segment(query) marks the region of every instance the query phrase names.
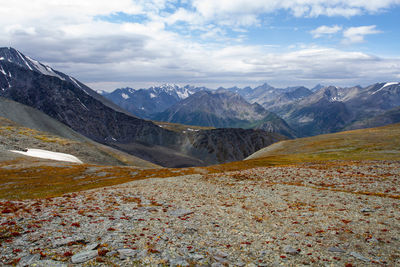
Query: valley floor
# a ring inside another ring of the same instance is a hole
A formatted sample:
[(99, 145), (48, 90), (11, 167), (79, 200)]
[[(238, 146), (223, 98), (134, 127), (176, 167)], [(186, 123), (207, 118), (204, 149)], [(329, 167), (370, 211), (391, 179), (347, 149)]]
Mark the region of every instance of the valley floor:
[(0, 264), (11, 264), (45, 266), (66, 266), (72, 263), (80, 265), (128, 266), (137, 265), (191, 265), (276, 266), (280, 265), (291, 266), (305, 265), (364, 266), (380, 264), (390, 266), (400, 266), (400, 161), (371, 161), (349, 162), (334, 161), (323, 164), (304, 164), (281, 167), (269, 167), (215, 174), (197, 174), (168, 178), (156, 178), (131, 182), (114, 186), (67, 194), (60, 197), (32, 200), (0, 201)]

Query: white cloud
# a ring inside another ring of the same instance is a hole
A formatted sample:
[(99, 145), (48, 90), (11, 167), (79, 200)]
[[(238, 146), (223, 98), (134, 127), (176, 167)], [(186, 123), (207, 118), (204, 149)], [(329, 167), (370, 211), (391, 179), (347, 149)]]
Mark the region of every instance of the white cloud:
[[(224, 85), (229, 84), (252, 84), (267, 80), (280, 84), (295, 83), (312, 84), (320, 82), (325, 83), (353, 82), (366, 81), (364, 77), (380, 80), (386, 77), (390, 80), (395, 79), (398, 74), (392, 66), (399, 66), (399, 61), (375, 57), (357, 52), (348, 52), (334, 49), (304, 46), (291, 52), (285, 52), (267, 45), (248, 45), (227, 39), (225, 25), (236, 31), (245, 32), (244, 28), (260, 23), (261, 15), (281, 10), (289, 10), (294, 16), (347, 15), (378, 11), (400, 2), (400, 0), (367, 1), (357, 0), (333, 0), (329, 1), (317, 0), (251, 0), (201, 0), (191, 0), (192, 8), (186, 9), (178, 8), (173, 11), (165, 11), (176, 0), (115, 0), (111, 1), (77, 0), (14, 0), (2, 5), (0, 9), (0, 45), (12, 46), (32, 57), (47, 63), (59, 70), (72, 75), (82, 81), (100, 87), (95, 89), (108, 89), (119, 84), (144, 87), (144, 85), (165, 82)], [(365, 34), (377, 33), (375, 28), (365, 29), (351, 28), (346, 30), (345, 38), (351, 41), (362, 40)], [(114, 23), (101, 17), (120, 14), (119, 12), (134, 16), (138, 15), (146, 17), (142, 21)], [(317, 28), (315, 34), (334, 34), (338, 26), (325, 26), (325, 30)], [(177, 27), (186, 23), (187, 34), (170, 31), (168, 27)], [(218, 38), (224, 42), (207, 43), (208, 39)], [(190, 31), (201, 31), (195, 38), (191, 38)]]
[(382, 32), (376, 29), (376, 25), (371, 25), (369, 26), (351, 27), (347, 29), (343, 32), (343, 36), (344, 38), (343, 43), (347, 44), (358, 43), (364, 42), (364, 39), (365, 35), (368, 35), (381, 33)]
[(323, 36), (324, 35), (331, 35), (337, 33), (342, 30), (342, 27), (337, 25), (331, 26), (327, 26), (323, 25), (315, 29), (310, 32), (313, 36), (313, 38), (319, 38)]
[(374, 13), (379, 12), (399, 3), (400, 5), (400, 0), (372, 0), (368, 1), (360, 0), (274, 0), (254, 0), (250, 1), (246, 0), (193, 0), (193, 5), (198, 13), (208, 21), (213, 21), (218, 24), (243, 25), (245, 26), (257, 24), (259, 21), (259, 15), (267, 13), (272, 13), (279, 10), (287, 10), (297, 17), (339, 16), (349, 17), (366, 13)]

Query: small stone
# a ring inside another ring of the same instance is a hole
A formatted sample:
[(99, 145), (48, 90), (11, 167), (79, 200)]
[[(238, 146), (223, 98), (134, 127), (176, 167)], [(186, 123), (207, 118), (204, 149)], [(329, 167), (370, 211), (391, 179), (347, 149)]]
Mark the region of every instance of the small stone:
[(67, 267), (68, 265), (63, 263), (51, 260), (41, 260), (33, 262), (30, 266), (41, 267)]
[(351, 252), (350, 255), (360, 260), (365, 262), (369, 262), (371, 260), (367, 258), (360, 254), (356, 252)]
[(174, 259), (170, 259), (169, 262), (170, 266), (189, 266), (189, 263), (185, 260), (182, 258), (178, 258)]
[(368, 238), (367, 242), (372, 243), (379, 243), (379, 239), (378, 241), (377, 239), (373, 237), (369, 239)]
[(25, 266), (29, 265), (28, 266), (32, 264), (32, 263), (40, 260), (40, 255), (38, 254), (32, 254), (21, 258), (21, 259), (17, 266)]
[(193, 211), (184, 209), (178, 209), (168, 212), (168, 215), (173, 216), (179, 217), (183, 217), (191, 214), (194, 213)]
[(140, 258), (144, 258), (148, 255), (148, 251), (147, 250), (143, 250), (139, 252), (138, 251), (137, 257)]
[(199, 261), (205, 258), (203, 255), (197, 254), (193, 254), (189, 256), (192, 257), (190, 258), (196, 261)]
[(99, 244), (97, 243), (93, 243), (95, 244), (88, 245), (85, 247), (86, 248), (84, 249), (89, 251), (90, 250), (94, 250), (98, 248), (99, 246)]
[(82, 236), (74, 236), (72, 237), (68, 237), (64, 239), (55, 240), (53, 243), (53, 248), (54, 248), (67, 245), (70, 243), (77, 242), (85, 242), (85, 238)]
[(229, 257), (228, 256), (228, 254), (224, 252), (220, 251), (216, 251), (215, 254), (216, 257), (225, 258)]
[(108, 257), (112, 257), (118, 254), (118, 252), (116, 251), (109, 251), (111, 252), (107, 252), (106, 255)]
[(340, 253), (345, 253), (345, 250), (342, 249), (337, 247), (329, 247), (328, 250), (329, 252)]
[(82, 263), (92, 259), (98, 256), (98, 252), (95, 250), (90, 250), (88, 251), (84, 251), (76, 254), (71, 257), (72, 264), (73, 263)]
[(295, 255), (299, 253), (299, 251), (290, 246), (285, 246), (283, 250), (286, 254)]
[(365, 208), (361, 209), (361, 212), (365, 213), (374, 212), (375, 212), (375, 210), (368, 208)]
[(118, 249), (117, 251), (119, 254), (119, 258), (122, 260), (126, 259), (128, 257), (136, 257), (137, 253), (137, 251), (130, 249)]
[(244, 263), (240, 261), (236, 262), (235, 261), (234, 266), (242, 267), (245, 266), (245, 263)]
[(219, 263), (226, 265), (229, 263), (227, 259), (226, 258), (216, 257), (218, 256), (213, 256), (214, 260)]
[(224, 265), (222, 263), (218, 262), (213, 262), (215, 263), (211, 264), (211, 267), (223, 267)]

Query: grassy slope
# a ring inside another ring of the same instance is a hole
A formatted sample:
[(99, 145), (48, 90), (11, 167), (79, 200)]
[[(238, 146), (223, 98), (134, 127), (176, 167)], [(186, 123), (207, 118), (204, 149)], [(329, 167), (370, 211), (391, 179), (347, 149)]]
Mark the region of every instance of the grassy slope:
[(187, 129), (198, 130), (206, 130), (215, 129), (215, 127), (208, 127), (198, 126), (186, 125), (177, 123), (163, 122), (157, 121), (153, 121), (155, 124), (165, 129), (177, 132), (189, 131), (191, 131)]
[(159, 166), (117, 150), (91, 141), (80, 140), (73, 140), (65, 138), (49, 133), (23, 127), (12, 121), (2, 117), (0, 117), (0, 161), (21, 157), (19, 154), (9, 153), (7, 149), (21, 150), (25, 148), (36, 148), (59, 152), (71, 154), (76, 156), (86, 163), (108, 165), (128, 165), (146, 168), (157, 168)]
[(309, 162), (325, 162), (335, 160), (400, 160), (400, 124), (387, 125), (388, 126), (329, 134), (283, 141), (273, 144), (256, 152), (243, 161), (234, 162), (206, 167), (208, 171), (213, 173), (218, 172), (235, 171), (259, 167), (272, 166), (288, 165)]
[(400, 124), (397, 124), (378, 128), (359, 130), (285, 141), (273, 145), (254, 154), (247, 160), (201, 168), (167, 169), (138, 169), (131, 167), (112, 167), (89, 165), (61, 164), (53, 165), (37, 163), (25, 163), (20, 160), (0, 163), (0, 199), (41, 198), (61, 195), (65, 193), (118, 184), (134, 180), (158, 177), (167, 177), (198, 173), (202, 174), (241, 170), (264, 166), (285, 165), (307, 162), (327, 162), (331, 160), (400, 160)]
[(317, 161), (334, 160), (338, 159), (345, 160), (368, 160), (372, 159), (389, 160), (400, 160), (400, 124), (394, 124), (389, 126), (342, 132), (338, 133), (321, 135), (313, 137), (303, 138), (293, 140), (283, 141), (261, 150), (248, 157), (247, 160), (263, 159), (267, 159), (276, 164), (295, 163), (300, 162)]
[(85, 164), (76, 164), (56, 162), (44, 162), (40, 160), (29, 160), (21, 158), (22, 159), (13, 160), (6, 162), (0, 162), (0, 199), (17, 199), (40, 198), (59, 196), (70, 192), (74, 192), (107, 186), (115, 185), (131, 181), (136, 180), (154, 177), (167, 177), (181, 175), (192, 174), (194, 170), (188, 169), (165, 169), (161, 168), (153, 169), (144, 169), (132, 167), (120, 166), (104, 166)]

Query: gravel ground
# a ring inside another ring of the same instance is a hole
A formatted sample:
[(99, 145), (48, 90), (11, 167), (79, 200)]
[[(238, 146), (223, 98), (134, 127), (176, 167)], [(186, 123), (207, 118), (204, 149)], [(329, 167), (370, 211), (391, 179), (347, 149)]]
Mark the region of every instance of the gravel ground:
[(197, 265), (220, 266), (373, 266), (377, 265), (400, 266), (400, 162), (335, 162), (327, 164), (306, 164), (294, 166), (250, 169), (245, 171), (211, 175), (206, 174), (136, 181), (116, 186), (69, 194), (56, 198), (20, 201), (0, 201), (0, 264), (17, 264), (21, 266), (65, 266), (74, 265), (125, 266), (140, 265), (193, 266)]

